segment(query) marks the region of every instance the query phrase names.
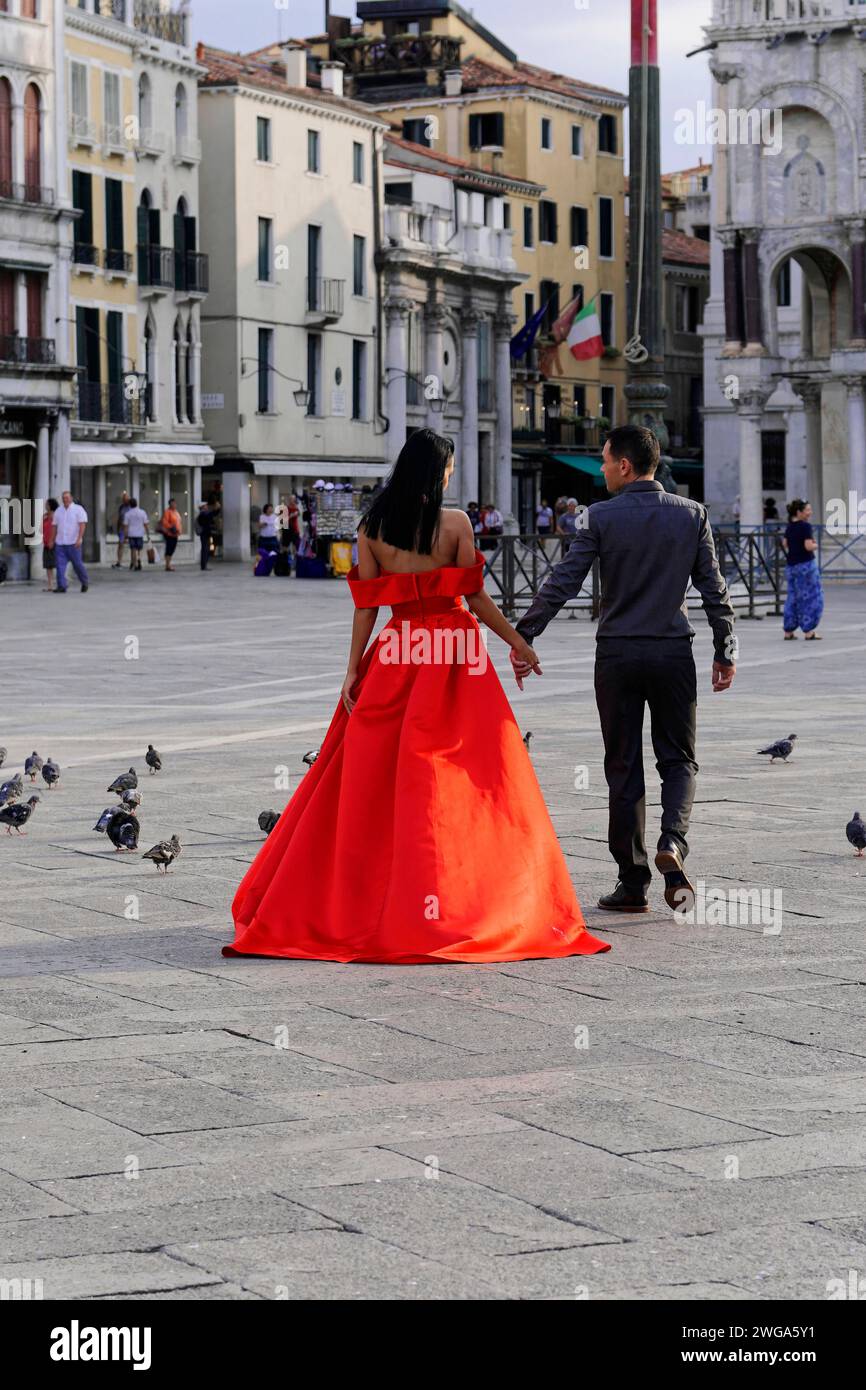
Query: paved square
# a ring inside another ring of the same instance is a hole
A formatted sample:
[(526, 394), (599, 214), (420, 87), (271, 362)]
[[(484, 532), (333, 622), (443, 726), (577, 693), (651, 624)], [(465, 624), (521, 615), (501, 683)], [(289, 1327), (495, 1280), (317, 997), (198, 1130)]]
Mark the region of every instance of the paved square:
[[(88, 595), (47, 596), (19, 585), (0, 588), (4, 672), (0, 743), (9, 749), (2, 780), (34, 749), (61, 764), (61, 786), (43, 797), (25, 837), (0, 835), (0, 1237), (3, 1278), (42, 1278), (47, 1298), (826, 1299), (829, 1281), (866, 1273), (866, 859), (855, 858), (843, 830), (854, 808), (865, 810), (863, 588), (829, 588), (823, 643), (782, 645), (779, 620), (740, 622), (741, 668), (731, 694), (711, 695), (709, 630), (698, 611), (700, 777), (689, 864), (708, 890), (765, 892), (709, 924), (677, 924), (655, 890), (651, 916), (613, 921), (593, 905), (615, 880), (606, 846), (606, 796), (592, 683), (593, 629), (587, 620), (559, 619), (537, 643), (546, 675), (512, 697), (591, 929), (613, 942), (608, 956), (499, 965), (386, 967), (222, 958), (233, 890), (261, 842), (257, 813), (283, 806), (331, 717), (345, 665), (352, 604), (342, 584), (256, 579), (228, 565), (212, 572), (97, 573)], [(113, 777), (133, 764), (143, 792), (141, 850), (177, 832), (184, 851), (168, 877), (92, 832)], [(794, 731), (800, 739), (788, 765), (756, 757), (757, 747)], [(143, 760), (148, 742), (164, 754), (164, 772), (149, 778)], [(650, 824), (657, 822), (658, 796), (649, 752)], [(504, 677), (505, 648), (490, 647)]]

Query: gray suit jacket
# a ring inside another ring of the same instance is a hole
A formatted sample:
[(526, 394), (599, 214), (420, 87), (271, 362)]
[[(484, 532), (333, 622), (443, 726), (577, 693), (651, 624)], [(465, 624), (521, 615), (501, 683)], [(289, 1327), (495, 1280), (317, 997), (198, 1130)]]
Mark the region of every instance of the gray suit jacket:
[(692, 637), (694, 633), (687, 615), (686, 594), (690, 581), (699, 592), (712, 630), (716, 661), (729, 666), (735, 658), (734, 615), (725, 581), (720, 571), (705, 508), (697, 502), (666, 492), (656, 480), (642, 479), (626, 486), (619, 493), (590, 507), (565, 557), (555, 566), (516, 628), (530, 642), (539, 635), (567, 600), (576, 597), (596, 557), (600, 563), (601, 600), (597, 639)]

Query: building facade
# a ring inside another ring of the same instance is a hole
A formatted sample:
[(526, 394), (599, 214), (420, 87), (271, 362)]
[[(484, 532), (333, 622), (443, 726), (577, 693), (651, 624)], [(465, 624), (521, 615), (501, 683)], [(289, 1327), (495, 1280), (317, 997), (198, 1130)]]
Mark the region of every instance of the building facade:
[(386, 441), (391, 462), (413, 429), (430, 427), (455, 439), (456, 476), (449, 500), (461, 505), (495, 503), (506, 517), (519, 503), (512, 493), (512, 453), (510, 341), (513, 329), (512, 294), (522, 279), (512, 253), (513, 232), (503, 224), (506, 199), (533, 194), (527, 183), (477, 171), (471, 164), (391, 136), (385, 140), (384, 185), (385, 218), (381, 257), (384, 276), (386, 321), (385, 378), (389, 427)]
[(310, 86), (304, 45), (247, 55), (230, 54), (200, 45), (197, 57), (206, 70), (199, 87), (202, 245), (210, 257), (212, 289), (202, 318), (204, 418), (215, 458), (207, 483), (222, 495), (224, 555), (245, 560), (251, 551), (251, 524), (261, 506), (299, 492), (316, 480), (375, 484), (386, 470), (386, 420), (382, 400), (384, 309), (375, 255), (382, 212), (382, 138), (388, 126), (374, 111), (343, 96), (341, 66), (326, 67)]
[(808, 497), (819, 520), (829, 499), (866, 496), (866, 167), (866, 57), (861, 9), (843, 0), (823, 0), (819, 7), (802, 0), (715, 0), (708, 34), (714, 105), (731, 126), (714, 159), (711, 187), (712, 228), (711, 291), (704, 320), (706, 497), (716, 518), (731, 517), (737, 498), (742, 524), (760, 524), (765, 495)]
[[(514, 234), (512, 255), (523, 278), (512, 294), (511, 309), (515, 329), (547, 305), (537, 346), (513, 371), (514, 465), (518, 497), (536, 490), (538, 472), (564, 458), (558, 471), (569, 474), (568, 460), (599, 449), (603, 428), (627, 419), (625, 396), (626, 263), (623, 176), (623, 94), (526, 63), (453, 0), (362, 0), (357, 6), (358, 25), (332, 17), (328, 34), (308, 40), (313, 65), (336, 58), (346, 64), (347, 90), (394, 123), (404, 137), (498, 175), (506, 175), (534, 190), (525, 194), (516, 189), (505, 201), (504, 218)], [(605, 346), (603, 357), (578, 363), (566, 349), (553, 353), (550, 329), (561, 310), (573, 299), (596, 302)]]
[(64, 89), (62, 0), (7, 0), (0, 10), (0, 507), (2, 514), (0, 549), (11, 577), (24, 578), (41, 575), (41, 536), (41, 504), (59, 486), (68, 452), (74, 374), (70, 364), (68, 323), (69, 277), (68, 242), (73, 217), (66, 194), (66, 131)]

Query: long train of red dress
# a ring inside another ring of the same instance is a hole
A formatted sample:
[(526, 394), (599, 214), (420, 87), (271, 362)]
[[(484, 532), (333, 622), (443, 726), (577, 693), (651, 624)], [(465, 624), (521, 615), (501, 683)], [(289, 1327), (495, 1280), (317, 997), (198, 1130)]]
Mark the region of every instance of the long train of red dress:
[(355, 567), (347, 578), (357, 607), (392, 606), (392, 617), (361, 659), (352, 715), (339, 703), (318, 755), (240, 884), (232, 905), (237, 937), (222, 954), (394, 963), (500, 961), (597, 953), (610, 948), (586, 929), (557, 838), (514, 716), (481, 640), (480, 628), (459, 598), (483, 587), (483, 557), (476, 551), (476, 564), (360, 580)]

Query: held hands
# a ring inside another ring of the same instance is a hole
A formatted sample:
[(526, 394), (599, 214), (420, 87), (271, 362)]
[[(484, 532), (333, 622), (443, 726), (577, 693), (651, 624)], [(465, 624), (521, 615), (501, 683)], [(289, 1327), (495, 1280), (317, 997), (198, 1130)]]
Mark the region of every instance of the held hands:
[(712, 671), (712, 688), (714, 692), (724, 691), (730, 688), (733, 683), (736, 672), (736, 667), (734, 664), (727, 666), (714, 661)]
[(531, 672), (540, 676), (543, 674), (536, 654), (533, 649), (524, 639), (520, 637), (511, 650), (510, 657), (518, 689), (523, 690), (523, 681)]

